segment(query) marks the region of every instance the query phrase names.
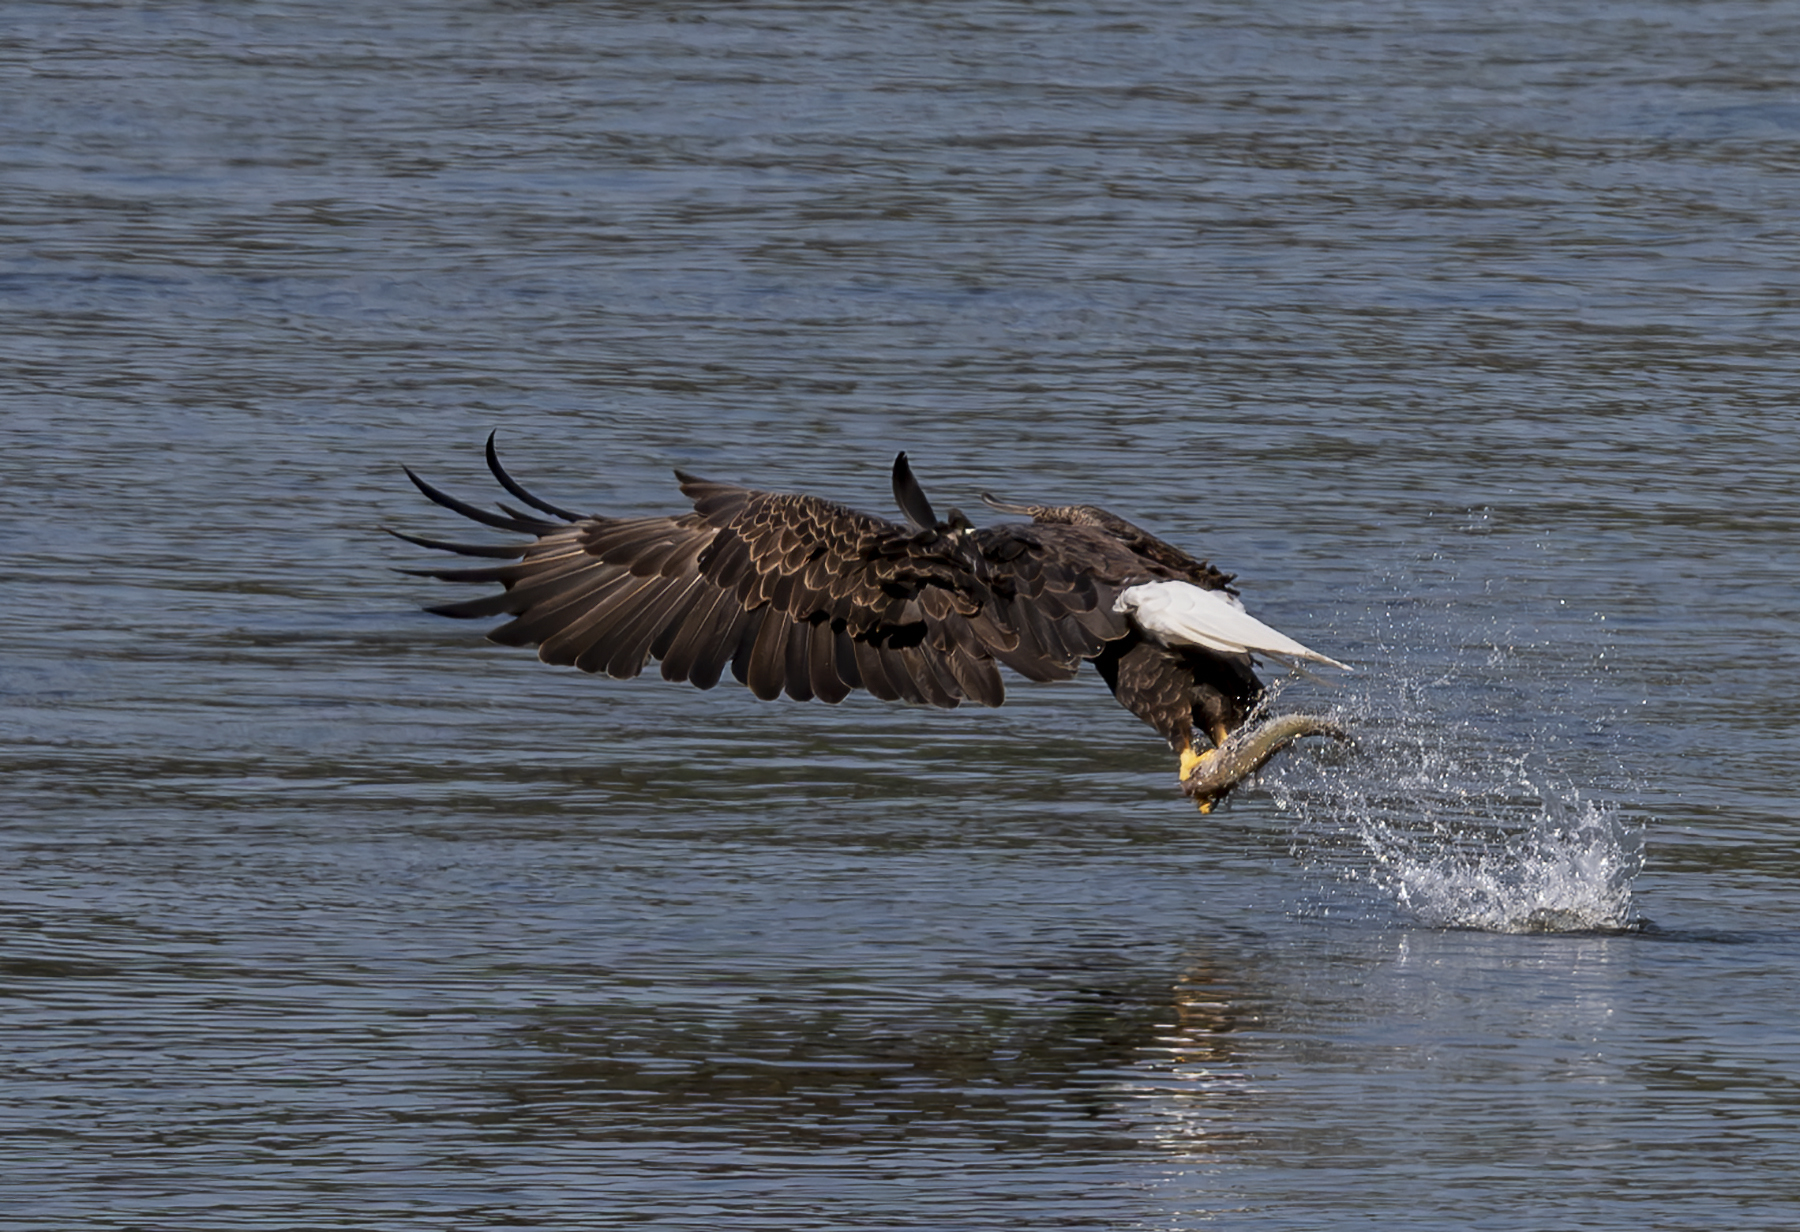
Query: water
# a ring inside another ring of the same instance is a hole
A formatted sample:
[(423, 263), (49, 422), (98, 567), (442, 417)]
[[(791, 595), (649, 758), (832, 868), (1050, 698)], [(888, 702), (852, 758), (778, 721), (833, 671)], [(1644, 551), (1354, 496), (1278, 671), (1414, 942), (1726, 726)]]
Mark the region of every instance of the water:
[[(1800, 1218), (1793, 651), (1800, 436), (1794, 427), (1800, 28), (1763, 3), (1467, 6), (1279, 1), (1254, 5), (956, 6), (26, 5), (0, 15), (0, 299), (1, 921), (0, 1226), (124, 1228), (615, 1226), (794, 1228), (1788, 1228)], [(373, 528), (448, 529), (398, 474), (403, 461), (466, 496), (488, 493), (477, 450), (494, 426), (514, 473), (558, 501), (619, 512), (673, 508), (669, 467), (821, 493), (887, 512), (886, 465), (904, 447), (940, 508), (1002, 497), (1102, 502), (1233, 569), (1258, 616), (1360, 669), (1335, 689), (1294, 682), (1280, 703), (1343, 714), (1360, 745), (1291, 750), (1212, 818), (1178, 798), (1169, 757), (1098, 685), (1023, 686), (998, 713), (756, 704), (744, 692), (577, 679), (416, 610), (441, 592), (388, 570), (419, 562)]]

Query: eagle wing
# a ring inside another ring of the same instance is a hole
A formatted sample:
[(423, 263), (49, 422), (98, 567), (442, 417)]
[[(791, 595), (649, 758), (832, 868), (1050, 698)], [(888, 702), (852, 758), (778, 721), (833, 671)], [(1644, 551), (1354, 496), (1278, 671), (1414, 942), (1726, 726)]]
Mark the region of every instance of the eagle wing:
[(444, 568), (406, 571), (451, 582), (501, 584), (503, 591), (428, 609), (452, 617), (511, 617), (488, 636), (506, 645), (536, 645), (542, 660), (627, 679), (658, 659), (663, 677), (712, 688), (728, 668), (760, 698), (841, 700), (858, 687), (879, 698), (953, 707), (965, 699), (996, 707), (1005, 698), (997, 660), (1038, 679), (1064, 679), (1098, 643), (1064, 628), (1083, 613), (1092, 624), (1092, 601), (1067, 602), (1068, 570), (990, 566), (967, 541), (933, 528), (912, 529), (812, 496), (765, 492), (676, 473), (695, 508), (680, 515), (622, 518), (577, 515), (530, 494), (501, 467), (490, 435), (486, 459), (497, 481), (533, 513), (501, 505), (499, 514), (469, 505), (406, 471), (427, 498), (486, 526), (533, 536), (525, 545), (468, 545), (393, 533), (420, 546), (510, 562), (475, 568)]

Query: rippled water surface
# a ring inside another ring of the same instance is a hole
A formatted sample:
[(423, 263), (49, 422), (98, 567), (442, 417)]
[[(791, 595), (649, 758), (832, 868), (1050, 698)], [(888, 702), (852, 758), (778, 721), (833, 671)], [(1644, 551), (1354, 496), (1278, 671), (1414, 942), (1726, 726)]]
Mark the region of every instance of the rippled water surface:
[[(536, 5), (9, 4), (0, 18), (0, 844), (0, 1227), (205, 1229), (582, 1227), (1295, 1229), (1792, 1228), (1800, 1217), (1800, 920), (1796, 916), (1796, 574), (1800, 561), (1800, 17), (1775, 3), (1315, 3)], [(1013, 687), (998, 713), (787, 704), (560, 672), (417, 610), (442, 590), (389, 570), (422, 562), (376, 526), (449, 533), (398, 466), (487, 500), (479, 443), (495, 427), (512, 470), (555, 501), (619, 513), (677, 508), (668, 468), (829, 495), (888, 515), (887, 464), (904, 447), (941, 508), (979, 495), (1104, 503), (1233, 570), (1255, 613), (1359, 669), (1336, 689), (1294, 680), (1279, 704), (1339, 714), (1358, 746), (1292, 749), (1210, 818), (1178, 796), (1170, 756), (1098, 683)]]

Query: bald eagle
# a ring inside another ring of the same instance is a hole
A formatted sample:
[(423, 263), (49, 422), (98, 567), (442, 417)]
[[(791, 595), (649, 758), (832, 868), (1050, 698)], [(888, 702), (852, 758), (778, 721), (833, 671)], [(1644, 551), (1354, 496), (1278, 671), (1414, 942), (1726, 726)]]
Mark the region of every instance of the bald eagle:
[(510, 617), (487, 636), (502, 645), (537, 646), (539, 659), (621, 679), (637, 676), (655, 659), (664, 678), (711, 689), (727, 669), (757, 697), (838, 702), (859, 688), (878, 698), (952, 708), (964, 701), (999, 707), (1005, 697), (1000, 665), (1040, 683), (1070, 679), (1090, 660), (1122, 706), (1160, 733), (1180, 759), (1180, 782), (1204, 809), (1297, 734), (1343, 734), (1328, 720), (1283, 715), (1226, 757), (1227, 745), (1265, 697), (1252, 658), (1345, 667), (1250, 616), (1227, 574), (1093, 505), (1016, 505), (982, 494), (988, 507), (1031, 519), (978, 528), (958, 509), (940, 520), (901, 452), (892, 467), (893, 491), (904, 525), (809, 495), (767, 492), (674, 472), (692, 512), (623, 518), (572, 513), (530, 493), (502, 468), (490, 434), (485, 457), (495, 480), (531, 513), (500, 504), (495, 513), (463, 502), (405, 470), (425, 497), (478, 523), (532, 538), (514, 545), (463, 544), (390, 532), (417, 546), (512, 563), (402, 571), (450, 582), (501, 585), (503, 591), (426, 610), (459, 618)]

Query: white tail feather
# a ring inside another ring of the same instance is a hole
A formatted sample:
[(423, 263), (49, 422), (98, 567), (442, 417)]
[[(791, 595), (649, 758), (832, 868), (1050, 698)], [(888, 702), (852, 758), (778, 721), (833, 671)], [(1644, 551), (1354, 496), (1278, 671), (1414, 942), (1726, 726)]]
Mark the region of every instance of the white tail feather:
[(1347, 665), (1312, 650), (1249, 615), (1232, 595), (1180, 581), (1162, 581), (1135, 585), (1118, 594), (1113, 610), (1131, 615), (1147, 635), (1165, 646), (1193, 645), (1228, 653), (1262, 654), (1275, 660), (1301, 659), (1350, 670)]

